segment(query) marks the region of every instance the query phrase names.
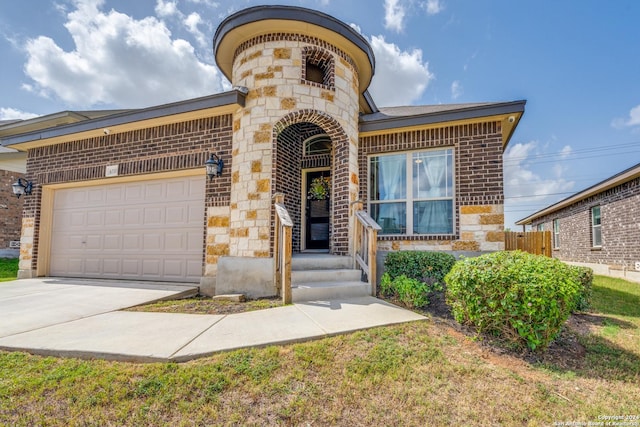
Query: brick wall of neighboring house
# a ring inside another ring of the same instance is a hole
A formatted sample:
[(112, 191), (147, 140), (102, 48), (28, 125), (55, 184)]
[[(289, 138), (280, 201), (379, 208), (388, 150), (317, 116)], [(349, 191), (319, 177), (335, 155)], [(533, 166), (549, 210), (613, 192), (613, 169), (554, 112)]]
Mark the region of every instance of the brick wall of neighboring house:
[(0, 250), (9, 248), (12, 241), (20, 241), (22, 212), (24, 197), (17, 199), (13, 193), (12, 184), (20, 178), (24, 178), (24, 174), (5, 170), (0, 170)]
[[(419, 130), (361, 137), (359, 157), (360, 176), (368, 176), (368, 158), (372, 155), (394, 152), (419, 150), (433, 148), (454, 148), (455, 172), (454, 182), (455, 190), (454, 204), (455, 208), (454, 233), (450, 235), (434, 236), (383, 236), (379, 238), (379, 249), (384, 251), (405, 249), (451, 251), (492, 251), (504, 249), (504, 211), (502, 147), (502, 135), (500, 121), (453, 126), (424, 130)], [(360, 180), (360, 199), (366, 202), (368, 198), (368, 180)]]
[[(558, 248), (553, 250), (553, 256), (564, 261), (599, 264), (605, 265), (612, 269), (635, 270), (635, 263), (640, 261), (640, 177), (632, 180), (573, 204), (561, 210), (532, 222), (533, 229), (537, 229), (538, 224), (544, 224), (544, 230), (553, 230), (553, 220), (558, 219), (559, 223), (560, 243)], [(600, 206), (602, 244), (601, 248), (593, 248), (592, 243), (591, 210), (595, 206)]]
[[(229, 206), (230, 188), (232, 115), (223, 115), (198, 119), (140, 130), (118, 133), (87, 139), (67, 142), (28, 150), (27, 172), (36, 184), (33, 195), (24, 199), (23, 236), (32, 235), (34, 239), (22, 248), (20, 270), (36, 269), (42, 185), (70, 182), (79, 182), (105, 178), (106, 165), (119, 165), (118, 172), (119, 177), (200, 168), (204, 169), (204, 164), (210, 153), (215, 153), (224, 160), (225, 166), (222, 176), (206, 182), (206, 207)], [(206, 213), (203, 209), (203, 228)]]

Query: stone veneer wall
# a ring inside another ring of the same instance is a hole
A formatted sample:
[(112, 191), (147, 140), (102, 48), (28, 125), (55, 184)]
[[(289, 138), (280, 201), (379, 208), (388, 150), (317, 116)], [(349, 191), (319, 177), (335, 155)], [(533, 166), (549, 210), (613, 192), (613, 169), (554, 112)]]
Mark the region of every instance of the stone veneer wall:
[[(384, 153), (419, 150), (433, 148), (453, 148), (455, 165), (455, 206), (454, 233), (450, 235), (426, 236), (379, 236), (378, 248), (382, 251), (406, 250), (463, 251), (494, 251), (504, 249), (504, 210), (502, 149), (502, 134), (500, 121), (452, 126), (423, 130), (417, 130), (362, 137), (360, 143), (361, 148), (359, 160), (361, 176), (368, 176), (368, 156)], [(368, 182), (361, 185), (360, 198), (366, 202), (368, 198)]]
[[(332, 240), (332, 253), (348, 253), (349, 201), (355, 199), (357, 194), (358, 79), (353, 62), (348, 55), (326, 42), (317, 38), (295, 34), (277, 33), (257, 37), (247, 41), (238, 47), (235, 53), (232, 84), (249, 88), (244, 107), (234, 115), (232, 187), (230, 209), (230, 255), (245, 257), (269, 257), (271, 253), (271, 239), (272, 197), (278, 189), (276, 166), (278, 162), (278, 135), (289, 126), (305, 122), (320, 126), (332, 139), (334, 148), (333, 169), (334, 190), (333, 207), (334, 226)], [(328, 68), (322, 84), (305, 79), (305, 61), (310, 58), (315, 62), (321, 61)]]
[[(553, 220), (558, 218), (560, 230), (560, 243), (559, 248), (554, 248), (553, 257), (566, 261), (581, 263), (596, 264), (606, 266), (609, 270), (630, 271), (636, 271), (636, 262), (640, 262), (640, 177), (632, 180), (577, 202), (567, 207), (533, 222), (533, 229), (537, 229), (538, 224), (544, 224), (544, 229), (553, 231)], [(602, 245), (599, 249), (592, 247), (591, 208), (599, 205), (601, 212), (601, 223)]]
[[(41, 185), (87, 181), (104, 178), (106, 165), (119, 165), (119, 177), (202, 168), (204, 177), (204, 163), (212, 151), (223, 159), (226, 165), (222, 175), (207, 182), (205, 199), (207, 207), (228, 207), (230, 195), (231, 139), (232, 115), (225, 115), (198, 119), (150, 128), (61, 143), (29, 150), (27, 162), (27, 174), (36, 184), (33, 194), (24, 198), (22, 225), (20, 277), (31, 277), (37, 266), (42, 191)], [(207, 213), (203, 212), (203, 229)], [(206, 254), (212, 250), (207, 247)]]
[(0, 250), (8, 249), (11, 241), (19, 241), (21, 233), (21, 222), (24, 197), (18, 199), (13, 193), (12, 184), (20, 178), (24, 178), (24, 174), (5, 170), (0, 170)]

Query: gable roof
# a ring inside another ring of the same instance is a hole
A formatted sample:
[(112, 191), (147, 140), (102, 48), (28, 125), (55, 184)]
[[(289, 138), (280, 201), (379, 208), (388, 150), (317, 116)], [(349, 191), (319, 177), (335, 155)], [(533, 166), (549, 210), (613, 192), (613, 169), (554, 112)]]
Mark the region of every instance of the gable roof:
[(539, 218), (551, 214), (575, 203), (637, 178), (640, 177), (640, 163), (639, 163), (621, 172), (598, 183), (560, 201), (516, 222), (517, 225), (527, 225)]

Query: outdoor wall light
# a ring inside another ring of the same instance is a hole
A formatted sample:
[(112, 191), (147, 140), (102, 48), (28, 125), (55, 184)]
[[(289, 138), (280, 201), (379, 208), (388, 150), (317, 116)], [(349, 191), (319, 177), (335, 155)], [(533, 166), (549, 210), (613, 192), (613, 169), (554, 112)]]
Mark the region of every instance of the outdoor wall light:
[(17, 198), (24, 194), (27, 195), (31, 195), (33, 186), (33, 183), (22, 178), (18, 178), (16, 182), (12, 184), (12, 189)]
[(206, 173), (210, 180), (214, 178), (213, 177), (221, 175), (223, 170), (224, 164), (223, 160), (215, 154), (211, 153), (209, 159), (205, 163)]

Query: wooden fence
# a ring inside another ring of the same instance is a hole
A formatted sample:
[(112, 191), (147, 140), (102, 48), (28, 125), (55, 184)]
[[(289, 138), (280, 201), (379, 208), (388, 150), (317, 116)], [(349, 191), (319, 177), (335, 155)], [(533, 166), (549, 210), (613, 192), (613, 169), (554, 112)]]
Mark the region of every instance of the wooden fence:
[(529, 232), (505, 232), (505, 250), (520, 250), (534, 254), (552, 257), (552, 240), (551, 231), (533, 231)]

